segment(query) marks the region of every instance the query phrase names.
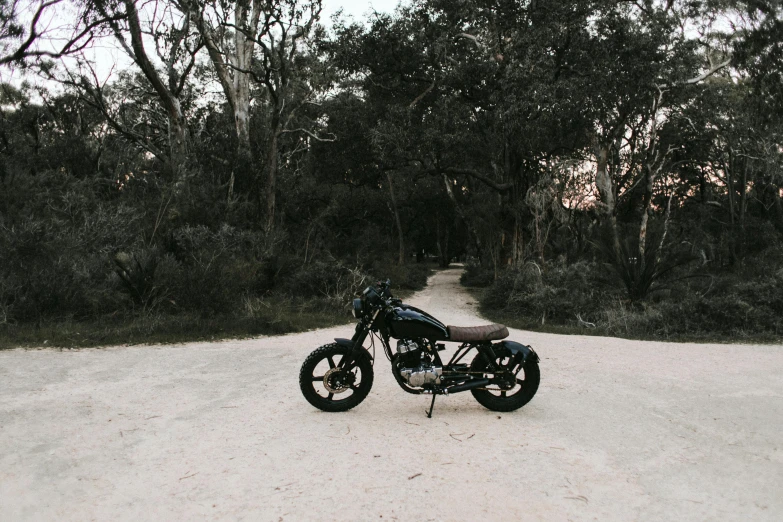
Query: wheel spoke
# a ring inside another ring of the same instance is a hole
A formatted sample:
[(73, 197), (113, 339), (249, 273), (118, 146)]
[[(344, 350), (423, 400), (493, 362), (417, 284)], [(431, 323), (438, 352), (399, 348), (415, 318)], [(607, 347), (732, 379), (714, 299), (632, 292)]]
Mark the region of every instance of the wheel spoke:
[(332, 400), (334, 395), (332, 392), (330, 392), (327, 397), (327, 400)]
[(318, 382), (323, 381), (324, 377), (325, 376), (319, 376), (321, 377), (315, 376), (312, 377), (312, 382)]
[(516, 379), (517, 384), (521, 385), (519, 386), (524, 386), (525, 382), (525, 380), (521, 379)]
[(330, 354), (327, 358), (329, 365), (330, 368), (335, 368), (335, 364), (331, 355)]
[(506, 390), (501, 390), (501, 397), (506, 398)]

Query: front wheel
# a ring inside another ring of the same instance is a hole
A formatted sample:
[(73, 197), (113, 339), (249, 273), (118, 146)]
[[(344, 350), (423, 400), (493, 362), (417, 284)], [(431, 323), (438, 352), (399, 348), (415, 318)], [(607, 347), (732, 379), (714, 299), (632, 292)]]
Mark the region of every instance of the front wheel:
[(497, 358), (494, 362), (501, 372), (495, 374), (487, 368), (488, 364), (480, 352), (471, 363), (471, 372), (484, 372), (487, 377), (499, 383), (489, 385), (483, 389), (474, 389), (470, 391), (476, 400), (485, 407), (491, 410), (501, 412), (509, 412), (520, 408), (529, 402), (537, 391), (540, 381), (540, 375), (538, 363), (532, 359), (523, 364), (516, 361), (512, 354), (506, 350), (496, 352)]
[(300, 388), (305, 399), (313, 406), (323, 411), (332, 412), (339, 412), (346, 411), (360, 404), (368, 395), (373, 383), (373, 368), (369, 357), (360, 357), (352, 368), (339, 368), (340, 363), (344, 357), (350, 354), (351, 348), (334, 343), (318, 348), (307, 357), (302, 366), (299, 377)]

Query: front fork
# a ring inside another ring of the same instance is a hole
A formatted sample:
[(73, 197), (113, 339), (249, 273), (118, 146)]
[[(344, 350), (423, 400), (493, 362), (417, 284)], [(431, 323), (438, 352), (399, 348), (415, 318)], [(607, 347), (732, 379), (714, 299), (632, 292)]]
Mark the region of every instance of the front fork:
[(362, 320), (357, 324), (354, 335), (351, 339), (352, 347), (351, 352), (345, 357), (343, 357), (338, 366), (344, 370), (350, 369), (356, 364), (360, 357), (370, 357), (368, 351), (364, 349), (363, 344), (369, 335), (377, 317), (381, 309), (377, 309), (370, 320)]

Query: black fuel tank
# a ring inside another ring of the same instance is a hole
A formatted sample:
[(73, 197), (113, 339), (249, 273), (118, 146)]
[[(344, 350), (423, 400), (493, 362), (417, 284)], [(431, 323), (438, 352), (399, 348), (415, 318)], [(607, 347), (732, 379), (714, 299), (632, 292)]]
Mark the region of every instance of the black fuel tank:
[(388, 320), (392, 337), (397, 338), (425, 338), (433, 341), (444, 340), (448, 338), (447, 330), (445, 325), (427, 313), (414, 307), (404, 305), (401, 307), (395, 308)]

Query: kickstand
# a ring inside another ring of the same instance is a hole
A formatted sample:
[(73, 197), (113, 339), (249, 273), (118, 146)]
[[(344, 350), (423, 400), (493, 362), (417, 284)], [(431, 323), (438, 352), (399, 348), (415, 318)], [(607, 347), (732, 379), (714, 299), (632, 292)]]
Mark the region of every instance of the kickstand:
[(435, 400), (437, 394), (434, 390), (433, 392), (431, 405), (429, 410), (427, 413), (427, 417), (430, 418), (431, 418)]

